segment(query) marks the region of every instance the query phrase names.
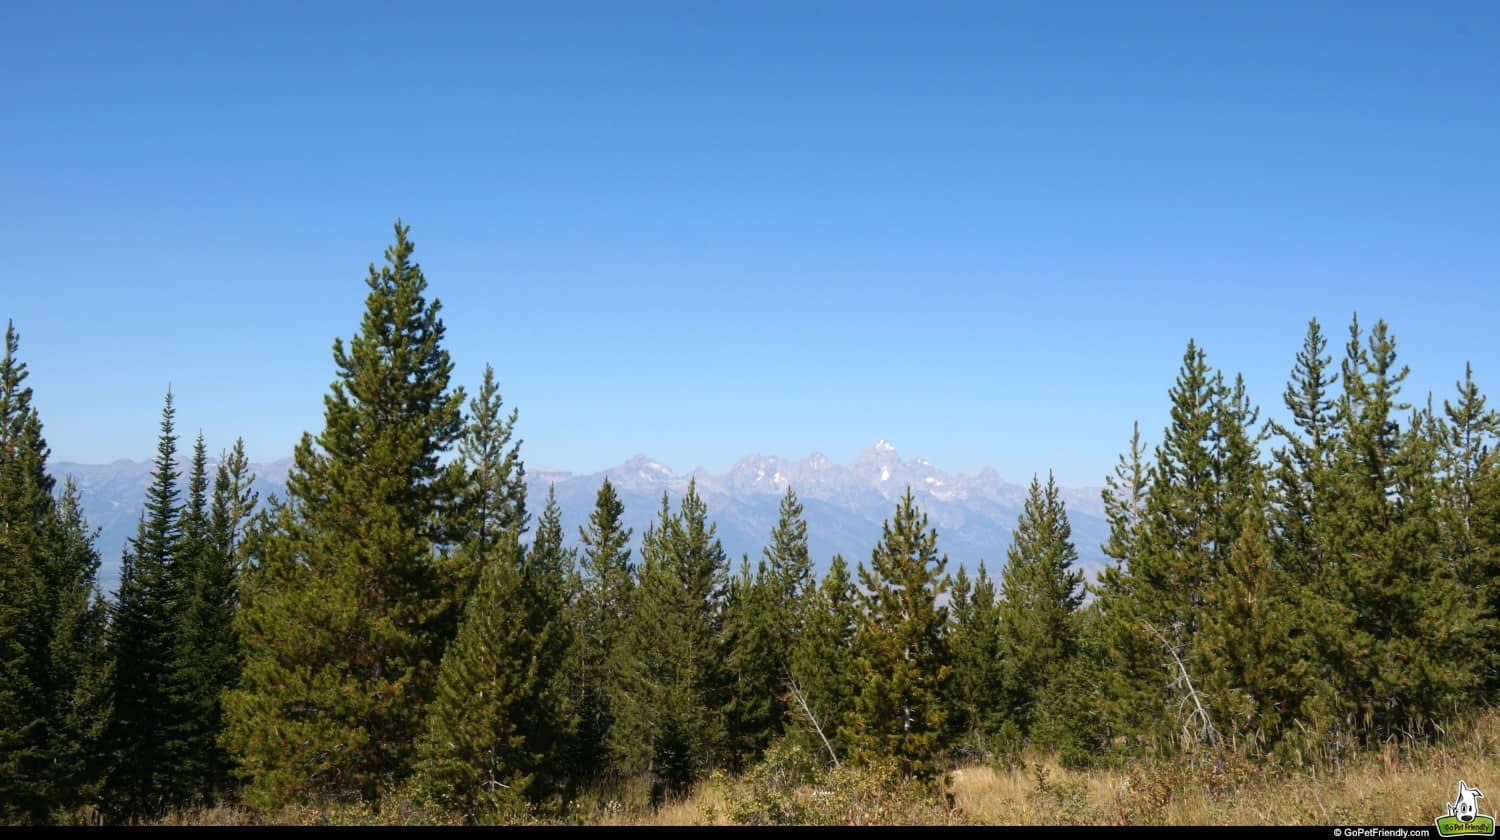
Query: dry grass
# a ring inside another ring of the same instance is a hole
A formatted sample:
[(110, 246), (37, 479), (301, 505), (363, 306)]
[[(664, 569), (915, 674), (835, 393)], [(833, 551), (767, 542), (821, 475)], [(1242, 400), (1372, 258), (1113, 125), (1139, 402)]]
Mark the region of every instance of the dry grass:
[(593, 824), (606, 825), (675, 826), (706, 825), (728, 825), (725, 793), (723, 787), (717, 784), (702, 785), (690, 796), (669, 801), (654, 810), (647, 806), (624, 808), (607, 815)]
[[(1125, 770), (1066, 771), (1049, 758), (1030, 757), (1021, 768), (1004, 770), (982, 765), (958, 768), (951, 772), (952, 808), (923, 808), (893, 815), (892, 822), (925, 821), (997, 825), (1077, 824), (1112, 825), (1137, 824), (1206, 825), (1365, 824), (1428, 825), (1454, 796), (1460, 778), (1500, 799), (1500, 712), (1479, 716), (1464, 732), (1433, 744), (1393, 745), (1333, 768), (1279, 773), (1243, 765), (1216, 771), (1183, 763), (1140, 766)], [(574, 805), (567, 821), (606, 825), (729, 825), (741, 788), (740, 781), (715, 774), (690, 795), (651, 809), (639, 785), (626, 785), (589, 794)], [(239, 806), (173, 814), (162, 825), (306, 824), (404, 822), (414, 814), (398, 808), (380, 816), (362, 808), (326, 810), (310, 806), (290, 807), (272, 815), (256, 814)]]
[(1365, 824), (1410, 825), (1430, 824), (1454, 797), (1459, 779), (1500, 790), (1500, 715), (1492, 712), (1478, 719), (1465, 733), (1433, 745), (1397, 746), (1365, 754), (1339, 768), (1278, 773), (1249, 768), (1229, 785), (1210, 771), (1175, 765), (1116, 770), (1066, 771), (1047, 760), (1041, 763), (1047, 781), (1039, 786), (1034, 763), (1021, 770), (998, 771), (988, 766), (966, 767), (953, 772), (952, 788), (958, 808), (966, 820), (984, 824), (1151, 824), (1200, 825)]

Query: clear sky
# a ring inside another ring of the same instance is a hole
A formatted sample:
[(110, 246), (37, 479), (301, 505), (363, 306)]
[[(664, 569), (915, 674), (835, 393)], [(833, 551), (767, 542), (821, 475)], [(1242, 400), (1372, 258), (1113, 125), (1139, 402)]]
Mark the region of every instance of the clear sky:
[(202, 428), (214, 450), (243, 434), (254, 460), (284, 457), (303, 430), (320, 428), (334, 337), (357, 329), (368, 262), (380, 259), (398, 215), (410, 224), (433, 293), (441, 298), (459, 380), (473, 387), (487, 361), (495, 364), (507, 403), (519, 407), (527, 464), (593, 471), (642, 451), (673, 467), (723, 469), (746, 452), (848, 459), (880, 437), (951, 471), (991, 464), (1013, 480), (1050, 467), (1068, 484), (1099, 484), (1139, 419), (1153, 440), (1166, 417), (1166, 393), (1189, 336), (1206, 346), (1211, 364), (1244, 372), (1256, 400), (1275, 409), (1308, 317), (1319, 316), (1339, 349), (1350, 313), (1391, 321), (1418, 395), (1448, 396), (1467, 359), (1500, 400), (1500, 3), (1020, 3), (423, 3), (7, 3), (0, 19), (5, 94), (0, 112), (0, 317), (15, 318), (56, 459), (96, 462), (151, 455), (162, 393), (171, 382), (185, 433)]

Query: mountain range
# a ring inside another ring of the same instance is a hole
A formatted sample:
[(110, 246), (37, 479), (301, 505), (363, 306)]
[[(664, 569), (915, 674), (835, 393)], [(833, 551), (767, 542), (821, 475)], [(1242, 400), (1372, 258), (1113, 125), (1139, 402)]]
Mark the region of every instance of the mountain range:
[[(799, 460), (755, 454), (744, 457), (724, 473), (711, 473), (701, 468), (682, 474), (643, 455), (601, 472), (585, 474), (543, 469), (527, 472), (528, 498), (533, 521), (542, 507), (549, 485), (555, 489), (567, 534), (574, 545), (606, 475), (619, 492), (637, 549), (641, 534), (658, 513), (663, 491), (675, 506), (690, 480), (694, 480), (735, 569), (742, 554), (758, 560), (777, 519), (779, 500), (790, 485), (804, 504), (810, 550), (818, 572), (826, 570), (834, 554), (841, 553), (852, 565), (867, 561), (881, 534), (881, 527), (908, 486), (939, 536), (939, 549), (949, 557), (950, 572), (962, 564), (973, 571), (982, 559), (996, 576), (1004, 564), (1012, 530), (1026, 498), (1026, 484), (1007, 482), (991, 467), (972, 474), (948, 473), (919, 458), (904, 461), (892, 445), (883, 440), (859, 453), (851, 464), (840, 466), (818, 452)], [(134, 532), (150, 479), (151, 462), (122, 460), (105, 465), (56, 462), (51, 471), (59, 478), (70, 473), (78, 485), (90, 525), (99, 529), (100, 583), (108, 592), (117, 587), (121, 549)], [(1107, 534), (1099, 488), (1062, 488), (1082, 568), (1092, 578), (1107, 560), (1099, 548)], [(261, 499), (284, 494), (291, 458), (252, 465)]]

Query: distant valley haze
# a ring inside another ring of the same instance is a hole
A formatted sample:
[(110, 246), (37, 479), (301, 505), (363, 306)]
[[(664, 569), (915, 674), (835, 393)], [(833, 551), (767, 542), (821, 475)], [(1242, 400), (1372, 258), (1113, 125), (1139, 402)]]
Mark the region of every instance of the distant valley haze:
[[(1023, 505), (1031, 475), (1003, 477), (989, 466), (969, 474), (948, 472), (921, 457), (903, 458), (894, 445), (882, 439), (861, 451), (849, 464), (837, 464), (817, 451), (799, 460), (772, 455), (748, 454), (722, 474), (698, 468), (684, 473), (642, 454), (599, 472), (577, 473), (540, 468), (527, 470), (528, 506), (535, 523), (550, 486), (555, 488), (569, 544), (577, 545), (579, 528), (593, 509), (597, 490), (606, 476), (616, 488), (625, 507), (625, 523), (634, 530), (633, 548), (638, 550), (642, 532), (657, 517), (663, 490), (676, 505), (691, 479), (706, 503), (733, 570), (744, 554), (756, 563), (777, 519), (779, 500), (790, 485), (804, 504), (810, 550), (816, 571), (821, 574), (837, 553), (854, 565), (864, 561), (881, 536), (881, 526), (908, 485), (939, 536), (939, 549), (948, 555), (950, 572), (963, 565), (972, 572), (982, 560), (993, 574), (1003, 567), (1014, 525)], [(59, 478), (70, 473), (79, 486), (90, 525), (101, 530), (96, 546), (102, 556), (101, 587), (111, 592), (118, 584), (121, 549), (134, 533), (151, 477), (152, 461), (119, 460), (108, 464), (52, 463), (51, 472)], [(1098, 486), (1063, 489), (1082, 568), (1092, 577), (1106, 560), (1099, 547), (1108, 535)], [(291, 458), (252, 465), (262, 503), (273, 494), (284, 497)], [(190, 449), (190, 441), (179, 441), (179, 451)], [(186, 476), (186, 459), (178, 464)]]

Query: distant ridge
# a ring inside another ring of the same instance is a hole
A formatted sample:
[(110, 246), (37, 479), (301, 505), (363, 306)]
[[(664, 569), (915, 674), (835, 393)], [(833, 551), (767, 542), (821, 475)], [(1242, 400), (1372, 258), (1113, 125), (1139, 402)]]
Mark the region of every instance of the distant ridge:
[[(694, 478), (734, 566), (745, 553), (755, 562), (776, 521), (779, 498), (790, 484), (804, 505), (812, 559), (821, 573), (838, 552), (853, 564), (865, 560), (879, 538), (881, 526), (908, 485), (939, 534), (939, 548), (949, 556), (951, 572), (961, 563), (972, 571), (982, 559), (993, 574), (1003, 567), (1011, 531), (1025, 499), (1026, 483), (1010, 483), (989, 466), (971, 474), (947, 473), (921, 458), (903, 460), (892, 443), (882, 440), (861, 451), (849, 465), (839, 465), (817, 451), (800, 460), (756, 454), (747, 455), (722, 474), (699, 469), (684, 474), (641, 454), (611, 468), (590, 475), (543, 469), (527, 471), (530, 509), (538, 514), (549, 485), (555, 488), (568, 538), (576, 543), (578, 529), (592, 510), (595, 494), (605, 475), (615, 485), (626, 508), (625, 523), (634, 529), (636, 542), (657, 513), (663, 491), (675, 502)], [(108, 591), (117, 586), (121, 548), (134, 532), (151, 471), (151, 462), (120, 460), (103, 465), (57, 462), (50, 469), (58, 478), (70, 473), (79, 485), (90, 526), (100, 529), (101, 582)], [(1106, 561), (1099, 547), (1108, 534), (1098, 487), (1062, 488), (1082, 564), (1091, 577)], [(291, 458), (252, 465), (262, 498), (284, 494)]]

